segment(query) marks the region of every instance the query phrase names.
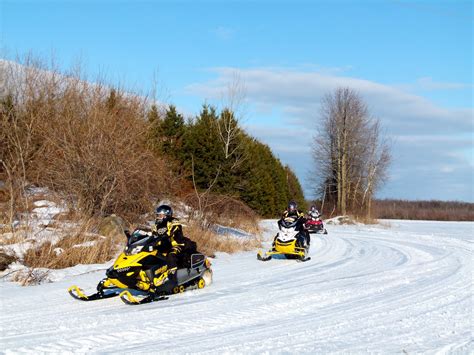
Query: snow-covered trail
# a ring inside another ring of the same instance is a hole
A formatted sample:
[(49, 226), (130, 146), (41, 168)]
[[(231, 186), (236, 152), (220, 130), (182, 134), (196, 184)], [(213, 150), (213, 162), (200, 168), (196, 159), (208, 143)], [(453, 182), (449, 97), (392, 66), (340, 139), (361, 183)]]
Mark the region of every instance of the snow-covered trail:
[[(84, 352), (157, 353), (236, 353), (289, 352), (293, 353), (364, 352), (396, 353), (431, 352), (473, 352), (473, 315), (472, 310), (473, 292), (472, 267), (474, 223), (390, 221), (391, 226), (327, 226), (330, 234), (313, 236), (310, 254), (313, 260), (303, 263), (287, 260), (257, 261), (255, 252), (219, 256), (213, 262), (214, 282), (210, 287), (174, 296), (166, 301), (138, 306), (126, 306), (118, 298), (86, 303), (74, 300), (65, 292), (68, 286), (75, 283), (91, 292), (104, 274), (104, 269), (73, 277), (69, 276), (58, 282), (32, 287), (21, 287), (1, 281), (0, 350), (5, 353)], [(276, 221), (262, 221), (268, 242), (275, 232)]]

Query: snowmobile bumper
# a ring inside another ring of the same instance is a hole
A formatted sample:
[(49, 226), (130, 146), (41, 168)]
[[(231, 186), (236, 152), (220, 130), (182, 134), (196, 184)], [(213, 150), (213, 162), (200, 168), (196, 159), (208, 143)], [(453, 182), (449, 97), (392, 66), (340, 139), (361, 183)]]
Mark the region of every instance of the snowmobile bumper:
[(306, 259), (306, 252), (304, 248), (296, 247), (295, 246), (295, 250), (289, 251), (280, 251), (274, 250), (263, 253), (259, 250), (257, 254), (257, 259), (263, 261), (267, 261), (271, 259), (273, 255), (295, 256), (296, 257), (301, 260)]

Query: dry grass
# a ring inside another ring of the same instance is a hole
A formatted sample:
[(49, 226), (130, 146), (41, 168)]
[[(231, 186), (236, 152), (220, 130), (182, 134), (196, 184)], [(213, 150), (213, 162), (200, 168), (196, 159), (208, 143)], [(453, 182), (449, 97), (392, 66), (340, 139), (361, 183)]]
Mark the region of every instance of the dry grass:
[(194, 193), (189, 193), (184, 198), (184, 203), (189, 206), (191, 206), (197, 213), (190, 218), (199, 219), (207, 222), (208, 225), (215, 224), (219, 224), (244, 230), (249, 233), (254, 234), (259, 234), (260, 232), (258, 224), (259, 220), (259, 216), (253, 210), (240, 200), (229, 196), (213, 194), (207, 194), (205, 198), (201, 198), (200, 205), (197, 195)]
[[(125, 237), (117, 233), (110, 233), (110, 235), (100, 235), (93, 232), (98, 229), (101, 220), (97, 219), (86, 219), (77, 224), (77, 227), (69, 230), (67, 235), (63, 237), (56, 243), (46, 242), (25, 252), (23, 260), (24, 265), (33, 268), (44, 268), (59, 269), (74, 266), (78, 264), (89, 264), (104, 263), (114, 258), (125, 241)], [(62, 231), (58, 231), (58, 233), (65, 233)]]
[[(70, 267), (80, 264), (87, 264), (104, 263), (114, 258), (119, 250), (117, 241), (112, 238), (93, 238), (89, 236), (79, 236), (75, 237), (62, 239), (59, 243), (53, 245), (49, 242), (43, 243), (39, 247), (30, 249), (25, 253), (23, 262), (27, 266), (33, 268), (43, 268), (58, 269)], [(90, 245), (82, 246), (80, 245), (91, 241)]]
[(204, 229), (199, 223), (191, 222), (184, 227), (184, 234), (189, 238), (197, 243), (198, 249), (201, 252), (209, 256), (214, 256), (215, 252), (236, 253), (234, 252), (252, 250), (261, 246), (261, 241), (257, 238), (253, 239), (247, 238), (240, 240), (234, 237), (219, 235), (208, 229)]
[[(232, 197), (208, 193), (202, 194), (198, 197), (195, 193), (190, 193), (184, 197), (184, 204), (192, 207), (196, 212), (190, 215), (185, 233), (189, 238), (196, 242), (200, 251), (208, 255), (214, 255), (215, 252), (220, 252), (233, 253), (241, 251), (251, 250), (261, 246), (261, 242), (259, 236), (261, 232), (258, 225), (259, 217), (254, 211), (241, 201)], [(240, 240), (236, 237), (220, 235), (214, 232), (212, 228), (215, 224), (242, 230), (251, 235), (258, 236), (253, 238), (243, 238)]]
[(0, 228), (0, 245), (8, 245), (20, 243), (25, 242), (31, 235), (31, 229), (26, 226), (20, 226), (22, 227), (17, 227), (12, 233), (11, 228), (7, 227)]

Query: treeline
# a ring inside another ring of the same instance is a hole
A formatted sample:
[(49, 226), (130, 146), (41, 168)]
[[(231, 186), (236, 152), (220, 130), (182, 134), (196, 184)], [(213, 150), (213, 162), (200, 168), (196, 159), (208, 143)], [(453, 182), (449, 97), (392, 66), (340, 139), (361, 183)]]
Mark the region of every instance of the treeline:
[(22, 66), (7, 61), (0, 64), (0, 78), (4, 84), (0, 97), (0, 180), (4, 181), (2, 198), (8, 208), (3, 217), (11, 222), (23, 211), (30, 209), (28, 188), (35, 185), (49, 188), (76, 210), (87, 216), (100, 216), (116, 213), (133, 219), (152, 209), (157, 200), (168, 198), (186, 199), (202, 212), (209, 208), (222, 208), (226, 201), (234, 201), (232, 205), (242, 208), (238, 201), (242, 201), (262, 216), (275, 216), (284, 209), (289, 198), (303, 203), (303, 193), (295, 174), (275, 157), (269, 148), (243, 131), (231, 110), (227, 109), (218, 112), (216, 108), (205, 105), (197, 116), (186, 120), (177, 111), (175, 107), (157, 107), (150, 98), (95, 80), (93, 85), (85, 79), (79, 69), (66, 73), (27, 59)]
[(373, 200), (373, 217), (380, 219), (400, 219), (423, 220), (456, 221), (474, 221), (474, 203), (451, 201), (439, 201), (435, 200), (427, 201), (411, 201), (403, 200), (383, 199), (383, 200)]

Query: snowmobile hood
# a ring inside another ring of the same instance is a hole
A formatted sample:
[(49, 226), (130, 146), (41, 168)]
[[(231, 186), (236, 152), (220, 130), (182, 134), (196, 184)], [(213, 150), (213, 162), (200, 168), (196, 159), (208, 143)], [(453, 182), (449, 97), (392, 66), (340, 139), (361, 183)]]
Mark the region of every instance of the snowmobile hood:
[(146, 257), (151, 255), (156, 257), (157, 253), (157, 249), (152, 251), (146, 251), (140, 252), (136, 254), (127, 255), (124, 251), (118, 257), (114, 263), (114, 267), (113, 265), (114, 270), (121, 269), (129, 267), (138, 267), (142, 266), (141, 261)]

